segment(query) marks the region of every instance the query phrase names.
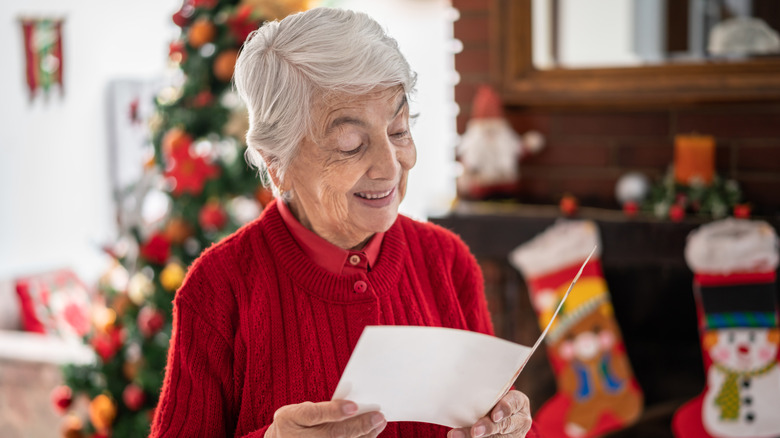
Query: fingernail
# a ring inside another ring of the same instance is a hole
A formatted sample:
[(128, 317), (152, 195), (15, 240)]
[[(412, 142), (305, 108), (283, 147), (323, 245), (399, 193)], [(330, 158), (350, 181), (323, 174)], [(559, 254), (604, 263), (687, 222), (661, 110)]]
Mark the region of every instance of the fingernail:
[(494, 422), (498, 422), (502, 420), (504, 417), (504, 412), (500, 410), (493, 414), (493, 420)]
[(466, 437), (465, 433), (460, 430), (453, 430), (451, 433), (450, 438), (466, 438)]
[(357, 412), (358, 408), (356, 404), (352, 403), (347, 403), (342, 406), (342, 411), (347, 415), (351, 415)]
[(373, 427), (375, 428), (382, 424), (385, 420), (384, 416), (380, 413), (376, 413), (371, 416), (371, 422)]
[(475, 426), (472, 430), (473, 437), (479, 437), (483, 436), (486, 430), (485, 426), (480, 424), (480, 425)]

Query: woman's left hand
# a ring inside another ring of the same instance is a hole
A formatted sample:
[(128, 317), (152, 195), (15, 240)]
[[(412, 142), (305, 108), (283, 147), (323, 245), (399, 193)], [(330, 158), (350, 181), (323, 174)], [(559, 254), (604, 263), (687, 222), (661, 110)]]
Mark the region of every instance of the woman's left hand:
[(532, 424), (529, 399), (526, 395), (516, 390), (511, 390), (500, 400), (487, 416), (481, 418), (474, 425), (469, 428), (452, 429), (448, 434), (448, 438), (489, 437), (505, 437), (520, 438), (525, 437)]

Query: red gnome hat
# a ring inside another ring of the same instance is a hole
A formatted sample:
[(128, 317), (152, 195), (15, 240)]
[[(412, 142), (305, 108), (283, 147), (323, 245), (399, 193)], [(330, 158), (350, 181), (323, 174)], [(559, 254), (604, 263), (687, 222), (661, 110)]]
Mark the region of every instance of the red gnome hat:
[(500, 97), (493, 88), (487, 85), (480, 85), (474, 98), (472, 106), (472, 119), (499, 118), (503, 118), (504, 116), (502, 103)]

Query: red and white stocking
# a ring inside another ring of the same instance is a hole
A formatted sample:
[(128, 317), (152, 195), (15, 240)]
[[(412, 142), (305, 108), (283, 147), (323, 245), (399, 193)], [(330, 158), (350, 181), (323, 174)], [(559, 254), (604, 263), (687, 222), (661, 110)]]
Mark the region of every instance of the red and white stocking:
[(734, 219), (726, 219), (705, 225), (690, 234), (685, 252), (686, 261), (694, 273), (694, 287), (706, 378), (706, 384), (703, 393), (684, 405), (677, 411), (673, 420), (673, 431), (677, 438), (720, 437), (744, 437), (763, 438), (780, 436), (780, 367), (778, 363), (778, 345), (780, 341), (776, 284), (776, 271), (778, 264), (778, 236), (766, 222)]
[[(541, 407), (534, 419), (541, 435), (550, 438), (594, 437), (627, 426), (636, 420), (642, 411), (643, 395), (633, 373), (623, 342), (621, 332), (613, 314), (613, 308), (597, 252), (585, 268), (581, 277), (567, 299), (545, 338), (548, 354), (556, 379), (558, 389), (556, 395)], [(531, 299), (541, 330), (545, 328), (583, 261), (600, 239), (595, 223), (588, 221), (567, 221), (558, 223), (530, 241), (517, 248), (510, 256), (511, 263), (523, 274), (528, 286)]]

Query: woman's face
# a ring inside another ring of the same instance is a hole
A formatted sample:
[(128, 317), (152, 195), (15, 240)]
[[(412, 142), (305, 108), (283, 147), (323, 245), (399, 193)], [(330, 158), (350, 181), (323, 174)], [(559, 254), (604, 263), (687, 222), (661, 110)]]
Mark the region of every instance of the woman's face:
[(399, 206), (405, 194), (408, 172), (416, 162), (416, 149), (409, 130), (409, 109), (404, 92), (399, 86), (359, 96), (342, 95), (326, 99), (314, 109), (314, 119), (318, 128), (316, 138), (304, 138), (297, 155), (288, 168), (281, 189), (292, 190), (291, 210), (302, 224), (330, 242), (345, 249), (361, 247), (374, 233), (386, 231), (395, 222)]

